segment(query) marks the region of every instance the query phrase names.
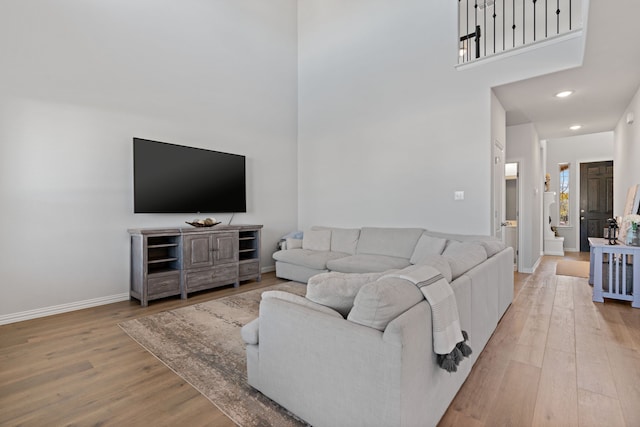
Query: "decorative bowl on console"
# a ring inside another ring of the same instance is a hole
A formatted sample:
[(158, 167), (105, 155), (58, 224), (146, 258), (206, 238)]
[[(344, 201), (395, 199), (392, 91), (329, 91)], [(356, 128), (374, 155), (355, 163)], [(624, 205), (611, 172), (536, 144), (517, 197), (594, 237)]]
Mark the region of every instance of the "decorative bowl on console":
[(194, 220), (190, 222), (188, 221), (184, 221), (188, 224), (195, 227), (211, 227), (221, 223), (220, 221), (216, 221), (216, 219), (214, 218), (207, 218), (203, 220), (199, 219), (194, 219)]

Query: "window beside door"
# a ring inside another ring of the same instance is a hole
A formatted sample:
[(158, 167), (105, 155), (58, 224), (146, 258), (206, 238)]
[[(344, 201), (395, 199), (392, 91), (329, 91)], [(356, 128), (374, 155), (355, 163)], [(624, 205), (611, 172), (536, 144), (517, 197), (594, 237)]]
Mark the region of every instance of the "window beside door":
[(559, 195), (558, 199), (559, 203), (559, 225), (564, 226), (570, 225), (569, 215), (570, 213), (570, 163), (559, 163)]

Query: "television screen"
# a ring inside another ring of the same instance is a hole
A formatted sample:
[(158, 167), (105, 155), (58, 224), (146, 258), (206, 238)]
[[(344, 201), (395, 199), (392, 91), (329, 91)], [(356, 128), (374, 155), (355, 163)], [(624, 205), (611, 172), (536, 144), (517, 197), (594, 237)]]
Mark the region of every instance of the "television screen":
[(134, 174), (134, 213), (223, 213), (246, 212), (246, 195), (245, 156), (142, 139), (133, 138)]

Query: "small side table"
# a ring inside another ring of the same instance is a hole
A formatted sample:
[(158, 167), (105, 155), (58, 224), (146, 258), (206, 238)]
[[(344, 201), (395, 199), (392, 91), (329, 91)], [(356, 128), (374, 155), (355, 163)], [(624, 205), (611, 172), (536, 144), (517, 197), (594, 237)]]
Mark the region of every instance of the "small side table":
[[(618, 245), (609, 245), (607, 239), (599, 238), (588, 238), (590, 246), (590, 272), (589, 283), (593, 285), (593, 302), (604, 302), (604, 298), (631, 301), (633, 308), (640, 308), (640, 246), (628, 246), (618, 241)], [(606, 278), (603, 274), (603, 261), (606, 257), (608, 264), (608, 270)], [(603, 290), (603, 277), (608, 279), (607, 291)], [(628, 284), (632, 284), (632, 296), (628, 291)], [(629, 263), (629, 255), (633, 259)], [(628, 277), (630, 272), (631, 278)]]

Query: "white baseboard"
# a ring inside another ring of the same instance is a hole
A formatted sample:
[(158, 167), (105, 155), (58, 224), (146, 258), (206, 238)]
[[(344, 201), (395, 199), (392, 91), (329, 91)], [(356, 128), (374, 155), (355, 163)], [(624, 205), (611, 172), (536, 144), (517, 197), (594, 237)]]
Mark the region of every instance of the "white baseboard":
[(89, 308), (102, 305), (129, 300), (129, 293), (123, 293), (114, 295), (69, 303), (53, 306), (4, 315), (0, 315), (0, 325), (18, 322), (57, 314)]
[(521, 269), (521, 272), (524, 273), (532, 274), (535, 273), (536, 270), (540, 264), (542, 259), (543, 258), (539, 257), (536, 262), (533, 266), (532, 268), (525, 268)]
[[(8, 324), (58, 314), (74, 311), (117, 302), (125, 301), (130, 299), (129, 292), (120, 294), (64, 304), (21, 312), (4, 315), (0, 315), (0, 325)], [(275, 265), (261, 268), (261, 272), (264, 273), (275, 271)]]

